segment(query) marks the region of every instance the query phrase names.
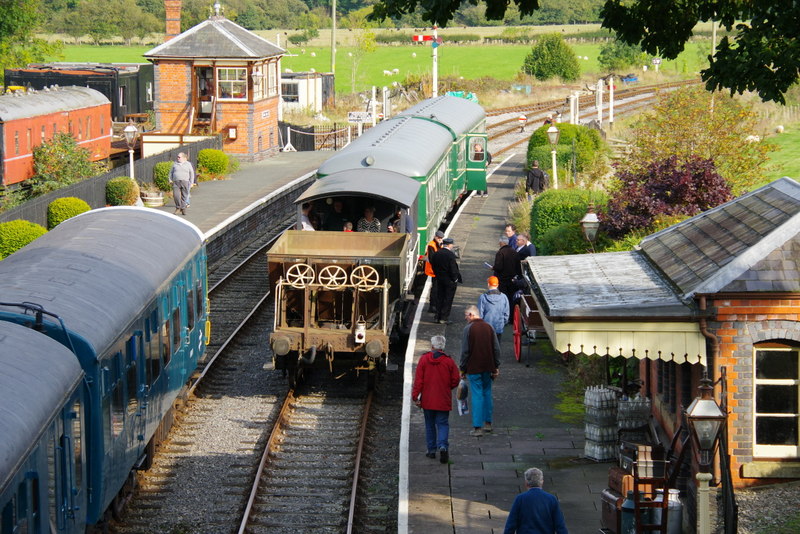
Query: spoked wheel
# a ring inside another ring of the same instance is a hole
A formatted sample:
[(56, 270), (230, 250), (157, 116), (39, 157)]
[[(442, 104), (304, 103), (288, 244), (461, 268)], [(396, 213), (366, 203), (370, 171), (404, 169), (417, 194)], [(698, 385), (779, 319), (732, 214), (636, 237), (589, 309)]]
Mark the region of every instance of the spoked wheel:
[(318, 276), (318, 281), (325, 289), (334, 290), (340, 289), (346, 285), (348, 280), (347, 273), (341, 266), (335, 265), (329, 265), (321, 270)]
[(375, 268), (369, 265), (359, 265), (350, 273), (350, 283), (360, 289), (368, 290), (377, 287), (379, 282), (379, 273)]
[(293, 287), (299, 289), (305, 288), (309, 284), (313, 283), (314, 279), (314, 271), (311, 265), (299, 263), (291, 266), (286, 273), (287, 282)]
[(522, 337), (524, 328), (522, 324), (522, 314), (519, 305), (515, 305), (513, 313), (513, 338), (514, 354), (517, 361), (521, 362)]

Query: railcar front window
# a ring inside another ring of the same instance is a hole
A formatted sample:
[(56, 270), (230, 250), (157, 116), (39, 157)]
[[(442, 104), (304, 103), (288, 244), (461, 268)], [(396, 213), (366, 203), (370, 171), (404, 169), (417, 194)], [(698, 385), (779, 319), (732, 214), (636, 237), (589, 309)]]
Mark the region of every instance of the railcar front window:
[(771, 348), (755, 349), (755, 389), (754, 393), (755, 407), (754, 423), (755, 429), (755, 454), (773, 457), (800, 457), (800, 442), (798, 429), (800, 428), (800, 348), (789, 347), (781, 348)]

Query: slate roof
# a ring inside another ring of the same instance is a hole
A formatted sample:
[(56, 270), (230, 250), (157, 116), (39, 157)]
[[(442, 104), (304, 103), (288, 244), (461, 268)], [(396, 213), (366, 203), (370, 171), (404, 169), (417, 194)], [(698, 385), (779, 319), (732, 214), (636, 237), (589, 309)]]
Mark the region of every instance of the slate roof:
[(221, 16), (216, 15), (143, 54), (147, 59), (170, 58), (217, 58), (240, 59), (258, 59), (283, 55), (286, 51), (265, 39)]
[[(786, 243), (800, 235), (800, 183), (785, 177), (645, 238), (640, 244), (641, 250), (679, 289), (685, 299), (697, 294), (717, 293), (723, 289), (745, 291), (800, 291), (800, 270), (795, 260), (797, 248)], [(774, 253), (780, 258), (787, 257), (787, 263), (763, 263)], [(743, 277), (740, 284), (732, 284)], [(789, 248), (781, 253), (784, 246)]]

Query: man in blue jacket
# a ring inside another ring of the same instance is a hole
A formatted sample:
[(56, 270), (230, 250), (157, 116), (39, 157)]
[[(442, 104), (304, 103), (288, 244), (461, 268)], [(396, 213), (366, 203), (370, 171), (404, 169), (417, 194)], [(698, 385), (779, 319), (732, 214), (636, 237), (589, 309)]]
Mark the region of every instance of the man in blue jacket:
[(487, 281), (488, 290), (479, 297), (478, 302), (478, 308), (481, 318), (492, 326), (499, 342), (505, 326), (508, 322), (509, 318), (509, 305), (508, 300), (504, 294), (499, 291), (499, 279), (495, 276), (490, 276)]
[(504, 534), (568, 534), (563, 515), (556, 497), (542, 490), (543, 478), (543, 472), (536, 468), (529, 468), (524, 474), (527, 491), (517, 496), (514, 501), (505, 526)]

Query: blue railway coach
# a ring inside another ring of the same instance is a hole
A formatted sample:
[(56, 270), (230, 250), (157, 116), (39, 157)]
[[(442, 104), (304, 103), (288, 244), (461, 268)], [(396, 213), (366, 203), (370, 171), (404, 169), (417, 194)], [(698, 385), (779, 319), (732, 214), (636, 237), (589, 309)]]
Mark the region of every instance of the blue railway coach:
[(66, 221), (0, 263), (0, 320), (25, 325), (61, 343), (76, 355), (87, 384), (84, 424), (86, 431), (86, 505), (81, 511), (88, 525), (103, 521), (106, 510), (117, 511), (121, 505), (120, 490), (132, 479), (131, 470), (146, 464), (154, 448), (153, 436), (168, 426), (173, 403), (203, 354), (208, 336), (206, 258), (202, 232), (189, 222), (155, 210), (130, 207), (116, 207), (90, 211)]
[(85, 474), (85, 454), (83, 437), (84, 403), (86, 390), (80, 365), (72, 352), (61, 344), (31, 329), (12, 323), (0, 322), (0, 533), (84, 532), (85, 522), (83, 515), (86, 505)]
[[(470, 190), (486, 191), (486, 156), (487, 142), (485, 112), (478, 104), (454, 96), (443, 96), (423, 101), (368, 130), (360, 137), (319, 166), (318, 176), (322, 181), (329, 177), (344, 177), (356, 169), (378, 169), (395, 173), (418, 181), (420, 185), (415, 211), (409, 214), (415, 222), (418, 234), (415, 238), (418, 254), (423, 255), (427, 244), (459, 197)], [(363, 172), (358, 179), (369, 179), (369, 172)], [(377, 213), (379, 219), (391, 214)]]

